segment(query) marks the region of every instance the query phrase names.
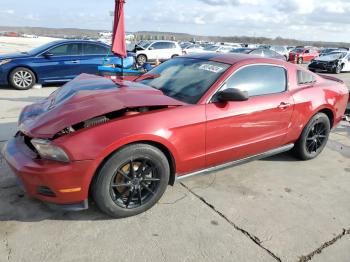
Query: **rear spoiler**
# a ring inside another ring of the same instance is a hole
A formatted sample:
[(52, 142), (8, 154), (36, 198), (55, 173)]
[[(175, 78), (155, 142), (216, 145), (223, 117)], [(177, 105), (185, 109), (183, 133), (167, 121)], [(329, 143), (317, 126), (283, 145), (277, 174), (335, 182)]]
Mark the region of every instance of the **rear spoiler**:
[(344, 84), (344, 81), (341, 80), (335, 77), (330, 76), (321, 74), (318, 74), (319, 76), (325, 79), (337, 82), (343, 84)]

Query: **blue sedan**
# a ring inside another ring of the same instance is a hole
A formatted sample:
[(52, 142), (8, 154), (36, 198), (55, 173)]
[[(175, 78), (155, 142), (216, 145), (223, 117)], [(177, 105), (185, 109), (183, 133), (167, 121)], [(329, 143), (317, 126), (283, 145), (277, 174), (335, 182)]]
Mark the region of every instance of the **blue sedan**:
[(81, 73), (85, 73), (94, 74), (98, 73), (98, 66), (103, 64), (105, 60), (113, 56), (110, 51), (110, 46), (100, 42), (79, 40), (62, 40), (52, 42), (39, 47), (27, 52), (5, 55), (0, 55), (0, 85), (10, 85), (17, 89), (24, 90), (29, 89), (36, 84), (60, 83), (69, 81)]

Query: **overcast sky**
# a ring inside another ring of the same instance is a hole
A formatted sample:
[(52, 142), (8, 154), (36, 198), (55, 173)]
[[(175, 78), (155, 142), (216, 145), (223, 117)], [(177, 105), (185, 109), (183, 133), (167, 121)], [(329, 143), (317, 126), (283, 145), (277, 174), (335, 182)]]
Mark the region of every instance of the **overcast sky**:
[[(202, 35), (212, 35), (229, 36), (240, 35), (293, 38), (305, 40), (341, 41), (350, 42), (350, 0), (212, 0), (127, 0), (126, 7), (126, 25), (128, 31), (148, 30), (181, 32)], [(108, 12), (114, 8), (114, 0), (0, 0), (0, 25), (13, 26), (24, 26), (84, 28), (91, 29), (110, 29), (112, 22)]]

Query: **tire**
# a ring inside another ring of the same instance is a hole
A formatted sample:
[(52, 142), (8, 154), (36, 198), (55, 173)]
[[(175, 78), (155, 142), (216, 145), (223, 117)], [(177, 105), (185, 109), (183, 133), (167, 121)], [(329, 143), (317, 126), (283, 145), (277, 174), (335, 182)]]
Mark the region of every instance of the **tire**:
[(144, 65), (147, 61), (147, 56), (145, 55), (138, 55), (137, 58), (137, 62), (140, 66)]
[(298, 64), (303, 64), (303, 58), (299, 57), (297, 61)]
[(327, 143), (330, 132), (330, 121), (327, 115), (323, 113), (318, 113), (314, 115), (305, 127), (300, 137), (296, 143), (293, 151), (294, 151), (295, 155), (302, 160), (309, 160), (317, 157), (323, 150)]
[(338, 64), (334, 70), (335, 75), (336, 74), (340, 74), (343, 68), (343, 64), (339, 65)]
[(9, 81), (11, 86), (16, 89), (21, 90), (27, 90), (31, 88), (35, 85), (36, 81), (36, 79), (35, 75), (30, 69), (23, 67), (19, 67), (12, 70), (12, 71), (9, 76)]
[[(169, 182), (170, 170), (168, 161), (164, 154), (157, 148), (146, 144), (134, 144), (125, 147), (115, 153), (105, 162), (94, 180), (92, 188), (92, 196), (100, 210), (112, 217), (117, 218), (122, 218), (136, 215), (150, 209), (153, 205), (157, 203), (165, 191)], [(133, 165), (133, 169), (129, 168)], [(129, 170), (135, 170), (132, 172)]]
[(171, 56), (172, 59), (179, 56), (180, 55), (175, 54)]

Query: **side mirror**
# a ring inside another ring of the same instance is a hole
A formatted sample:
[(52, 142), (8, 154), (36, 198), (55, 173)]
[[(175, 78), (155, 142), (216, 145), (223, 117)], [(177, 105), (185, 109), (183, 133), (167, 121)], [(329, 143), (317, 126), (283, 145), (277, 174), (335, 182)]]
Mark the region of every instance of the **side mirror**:
[(147, 48), (150, 50), (154, 50), (154, 47), (150, 46), (152, 47)]
[(50, 52), (48, 51), (44, 53), (43, 54), (43, 55), (45, 58), (49, 58), (53, 56), (54, 55)]
[(219, 92), (216, 97), (218, 101), (222, 102), (237, 101), (247, 101), (249, 98), (248, 92), (239, 90), (240, 89), (233, 88), (229, 88)]

